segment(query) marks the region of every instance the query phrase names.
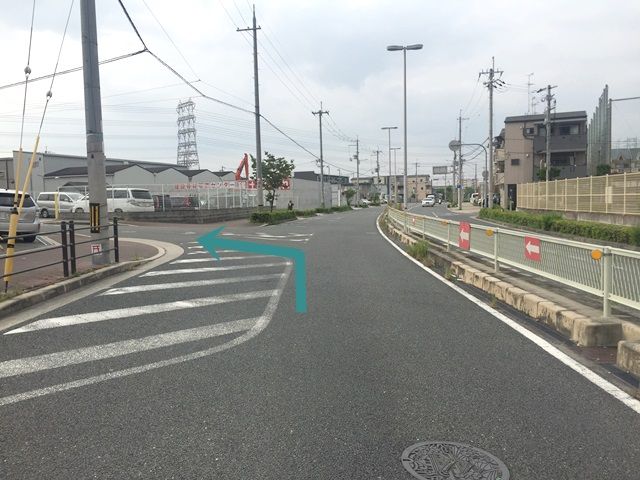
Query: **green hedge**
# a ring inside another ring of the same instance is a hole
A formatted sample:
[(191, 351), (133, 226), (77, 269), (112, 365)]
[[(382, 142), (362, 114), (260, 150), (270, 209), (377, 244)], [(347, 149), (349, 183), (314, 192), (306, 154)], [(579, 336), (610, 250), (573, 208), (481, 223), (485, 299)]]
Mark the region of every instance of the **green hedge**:
[(480, 209), (479, 218), (496, 220), (506, 223), (522, 226), (535, 228), (547, 231), (562, 233), (587, 238), (634, 245), (640, 245), (640, 227), (634, 227), (593, 222), (564, 219), (561, 215), (553, 213), (539, 214), (516, 211), (507, 211), (500, 208)]
[(295, 210), (295, 215), (298, 217), (307, 217), (316, 216), (316, 211), (313, 209), (309, 209), (305, 210)]
[(315, 209), (316, 213), (327, 214), (333, 213), (333, 212), (331, 208), (327, 208), (319, 207)]
[(331, 207), (331, 210), (335, 212), (351, 211), (351, 207), (347, 205), (343, 205), (341, 206), (335, 206)]
[(272, 211), (267, 211), (255, 212), (251, 214), (250, 218), (250, 222), (253, 223), (263, 224), (265, 223), (270, 224), (274, 224), (289, 220), (293, 220), (296, 219), (296, 213), (292, 210), (276, 210)]

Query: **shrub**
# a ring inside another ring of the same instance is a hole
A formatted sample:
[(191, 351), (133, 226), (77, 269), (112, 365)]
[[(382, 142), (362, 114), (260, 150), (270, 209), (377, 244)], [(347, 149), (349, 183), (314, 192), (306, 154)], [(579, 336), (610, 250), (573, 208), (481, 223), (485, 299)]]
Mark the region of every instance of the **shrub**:
[(319, 207), (315, 209), (315, 213), (328, 214), (332, 213), (332, 209), (327, 207)]
[(272, 211), (267, 211), (253, 212), (250, 217), (250, 222), (252, 223), (265, 224), (263, 223), (272, 224), (280, 223), (284, 221), (296, 219), (296, 215), (294, 211), (290, 210), (276, 210)]
[(347, 205), (343, 205), (341, 206), (332, 206), (331, 209), (332, 211), (337, 212), (350, 211), (351, 209), (351, 207)]
[(427, 241), (421, 240), (409, 246), (407, 251), (410, 255), (418, 260), (423, 261), (428, 258), (429, 247), (429, 243)]
[(307, 217), (316, 216), (316, 211), (313, 209), (308, 209), (306, 210), (295, 210), (294, 214), (298, 217)]
[(634, 226), (636, 227), (631, 227), (630, 238), (632, 244), (635, 245), (640, 246), (640, 226)]

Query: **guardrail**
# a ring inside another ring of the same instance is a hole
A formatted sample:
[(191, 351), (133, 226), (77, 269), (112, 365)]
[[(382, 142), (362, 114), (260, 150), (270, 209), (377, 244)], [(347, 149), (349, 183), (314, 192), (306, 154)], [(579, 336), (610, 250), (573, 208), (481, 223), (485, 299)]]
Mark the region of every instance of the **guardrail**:
[[(11, 255), (6, 254), (0, 255), (0, 261), (4, 262), (8, 257), (16, 258), (50, 251), (54, 252), (59, 251), (61, 255), (59, 260), (29, 268), (12, 272), (6, 275), (0, 274), (5, 280), (11, 277), (40, 269), (61, 264), (64, 278), (77, 273), (77, 260), (95, 255), (100, 252), (92, 252), (88, 254), (81, 255), (77, 255), (76, 247), (86, 244), (95, 243), (101, 240), (108, 240), (113, 239), (113, 247), (103, 251), (114, 252), (114, 262), (119, 263), (119, 245), (118, 220), (115, 216), (110, 224), (102, 227), (107, 231), (107, 236), (80, 241), (76, 241), (76, 232), (90, 230), (91, 226), (81, 227), (77, 227), (73, 221), (66, 222), (62, 220), (59, 230), (49, 231), (45, 233), (48, 235), (60, 234), (60, 244), (58, 245), (35, 248), (14, 253)], [(24, 234), (13, 237), (2, 237), (3, 242), (12, 238), (17, 240), (32, 236), (32, 234)], [(109, 236), (109, 230), (112, 232)]]
[(404, 231), (443, 242), (449, 251), (452, 247), (462, 251), (467, 251), (492, 260), (495, 272), (503, 264), (551, 279), (603, 298), (603, 317), (610, 317), (612, 301), (640, 310), (640, 252), (602, 246), (501, 228), (490, 227), (455, 221), (432, 218), (394, 209), (389, 207), (386, 214), (390, 222)]

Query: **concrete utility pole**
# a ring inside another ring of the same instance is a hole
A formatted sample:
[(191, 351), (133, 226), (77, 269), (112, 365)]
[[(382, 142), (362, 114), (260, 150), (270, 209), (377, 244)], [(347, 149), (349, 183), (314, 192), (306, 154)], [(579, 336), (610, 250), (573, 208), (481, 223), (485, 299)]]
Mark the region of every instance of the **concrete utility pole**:
[(388, 151), (389, 175), (387, 185), (387, 201), (391, 200), (390, 199), (391, 193), (391, 131), (392, 129), (396, 129), (399, 127), (395, 126), (390, 126), (388, 127), (383, 127), (380, 129), (384, 130), (388, 130), (388, 141), (389, 141), (388, 145), (389, 153)]
[(484, 70), (480, 72), (480, 75), (488, 75), (488, 81), (484, 83), (489, 90), (489, 174), (489, 191), (488, 193), (489, 197), (488, 206), (491, 207), (493, 203), (492, 201), (494, 186), (493, 168), (494, 164), (493, 137), (493, 92), (497, 80), (494, 75), (498, 74), (500, 78), (504, 72), (501, 70), (495, 70), (495, 61), (493, 56), (492, 58), (492, 67), (488, 70)]
[(397, 203), (398, 201), (398, 196), (397, 198), (398, 193), (397, 189), (398, 185), (397, 176), (397, 160), (396, 151), (402, 148), (400, 147), (392, 147), (391, 150), (393, 150), (394, 154), (394, 202)]
[(255, 107), (256, 154), (256, 176), (258, 206), (260, 210), (264, 205), (262, 177), (262, 155), (261, 138), (260, 115), (259, 88), (258, 65), (257, 36), (257, 30), (262, 29), (257, 25), (255, 11), (255, 5), (253, 5), (253, 26), (243, 29), (237, 29), (238, 32), (253, 31), (253, 45), (254, 67), (254, 85)]
[(382, 152), (379, 150), (374, 150), (376, 151), (372, 152), (376, 154), (376, 167), (377, 181), (377, 185), (381, 184), (380, 183), (380, 171), (379, 158), (379, 154)]
[(356, 144), (354, 145), (349, 145), (351, 146), (355, 146), (356, 148), (356, 153), (355, 157), (357, 170), (356, 173), (357, 173), (356, 182), (356, 205), (359, 205), (360, 201), (360, 196), (359, 175), (359, 166), (360, 162), (359, 155), (359, 140), (357, 136), (356, 139)]
[(532, 95), (531, 88), (533, 85), (532, 81), (531, 83), (531, 78), (534, 74), (535, 73), (531, 73), (527, 75), (528, 79), (527, 84), (527, 96), (528, 94), (527, 103), (527, 115), (530, 115), (532, 110)]
[(539, 93), (546, 90), (546, 94), (545, 99), (546, 102), (545, 117), (545, 170), (546, 182), (549, 182), (550, 178), (551, 160), (550, 144), (551, 132), (551, 102), (553, 98), (553, 95), (551, 95), (551, 89), (556, 88), (557, 86), (546, 85), (547, 87), (536, 91)]
[[(458, 176), (458, 180), (460, 188), (458, 188), (458, 210), (462, 210), (463, 190), (463, 166), (462, 143), (462, 139), (461, 135), (462, 129), (462, 121), (470, 119), (462, 116), (462, 110), (460, 110), (458, 120), (458, 134), (459, 132), (458, 140), (460, 144), (458, 159), (458, 165), (459, 171)], [(456, 184), (456, 189), (458, 186)]]
[(327, 111), (323, 111), (322, 108), (322, 101), (320, 105), (320, 110), (316, 112), (312, 112), (313, 115), (319, 115), (319, 122), (320, 144), (320, 170), (321, 192), (321, 204), (322, 208), (325, 208), (324, 182), (324, 172), (323, 149), (322, 126), (322, 115), (330, 113)]
[(98, 204), (99, 213), (98, 218), (98, 225), (101, 231), (91, 233), (92, 245), (99, 244), (100, 253), (92, 254), (92, 265), (107, 265), (110, 261), (108, 234), (108, 213), (106, 187), (105, 157), (103, 139), (100, 85), (95, 0), (82, 0), (80, 6), (84, 88), (88, 183), (90, 204)]

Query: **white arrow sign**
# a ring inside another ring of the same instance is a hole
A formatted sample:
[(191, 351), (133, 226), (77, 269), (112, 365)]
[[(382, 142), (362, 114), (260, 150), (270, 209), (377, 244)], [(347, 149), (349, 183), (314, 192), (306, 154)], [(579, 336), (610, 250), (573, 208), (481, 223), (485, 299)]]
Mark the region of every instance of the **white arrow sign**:
[(461, 230), (459, 234), (461, 240), (468, 241), (470, 238), (469, 232)]
[(536, 245), (532, 243), (528, 242), (527, 242), (525, 246), (526, 249), (529, 254), (536, 253), (534, 254), (538, 254), (540, 253), (540, 249), (539, 245)]

